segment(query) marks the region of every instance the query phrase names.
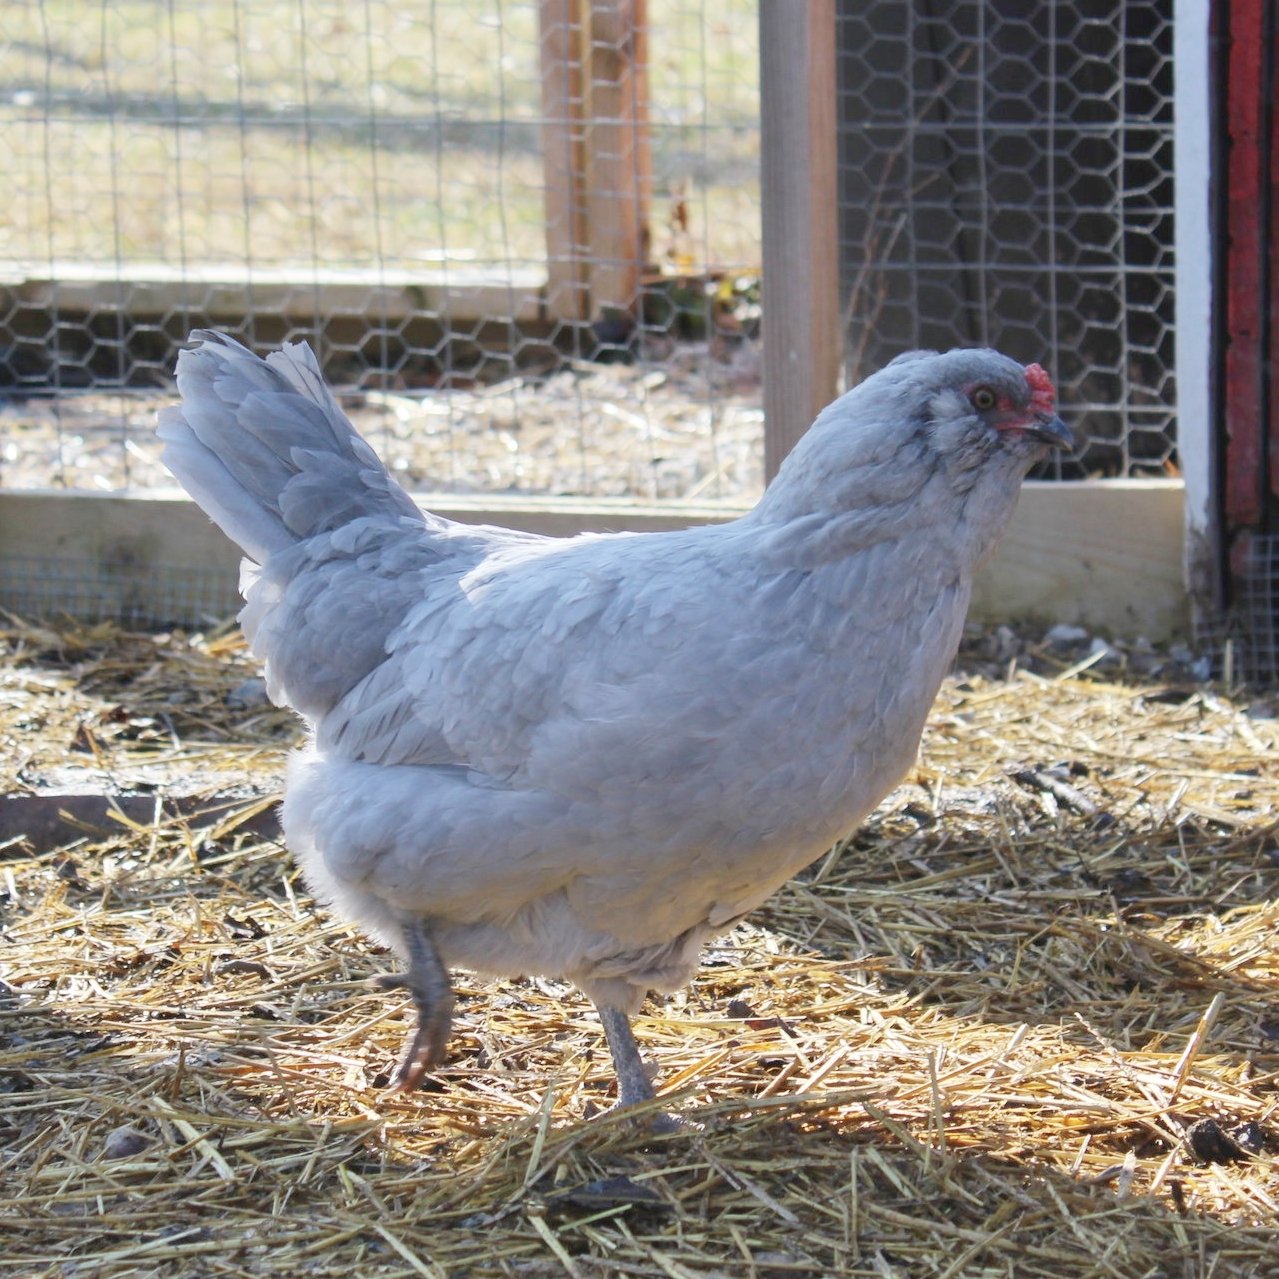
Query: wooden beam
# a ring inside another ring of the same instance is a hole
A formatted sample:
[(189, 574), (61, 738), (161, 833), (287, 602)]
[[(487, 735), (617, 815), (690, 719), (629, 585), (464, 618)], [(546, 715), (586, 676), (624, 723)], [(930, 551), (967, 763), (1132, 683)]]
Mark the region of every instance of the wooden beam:
[(105, 839), (122, 834), (126, 820), (142, 825), (179, 822), (193, 830), (222, 825), (227, 832), (250, 833), (265, 839), (282, 838), (277, 803), (253, 812), (254, 797), (241, 794), (181, 793), (180, 782), (165, 781), (159, 788), (150, 780), (144, 793), (129, 790), (130, 779), (120, 781), (121, 789), (95, 791), (84, 788), (85, 779), (79, 778), (79, 789), (0, 794), (0, 845), (22, 840), (37, 853), (54, 849), (88, 837)]
[(836, 157), (835, 0), (760, 0), (763, 371), (766, 472), (770, 478), (815, 416), (837, 393), (840, 358)]
[(586, 195), (590, 261), (590, 308), (593, 321), (612, 312), (636, 315), (642, 270), (649, 256), (649, 211), (652, 180), (649, 142), (645, 0), (588, 0), (589, 25), (585, 113)]
[(460, 263), (409, 270), (392, 268), (376, 270), (319, 267), (303, 273), (291, 268), (247, 268), (240, 264), (176, 264), (159, 262), (91, 262), (67, 260), (46, 264), (39, 273), (25, 269), (0, 274), (0, 311), (43, 309), (63, 315), (118, 310), (137, 317), (189, 312), (222, 322), (237, 322), (251, 314), (277, 314), (308, 321), (319, 315), (373, 315), (396, 321), (433, 313), (466, 320), (507, 319), (534, 325), (542, 315), (544, 276), (538, 268), (495, 269)]
[(1009, 527), (995, 554), (976, 580), (969, 618), (984, 624), (1025, 621), (1073, 623), (1117, 637), (1159, 640), (1188, 634), (1190, 618), (1183, 566), (1185, 537), (1184, 484), (1179, 480), (1103, 480), (1026, 483)]
[(1266, 264), (1262, 195), (1265, 178), (1265, 115), (1271, 108), (1262, 74), (1268, 51), (1264, 37), (1268, 0), (1230, 0), (1227, 8), (1229, 25), (1225, 102), (1228, 142), (1226, 154), (1225, 267), (1223, 391), (1225, 416), (1224, 503), (1228, 538), (1262, 526), (1266, 510), (1265, 449), (1265, 394)]
[(540, 0), (542, 101), (544, 120), (542, 131), (548, 271), (547, 309), (554, 318), (577, 322), (597, 319), (611, 311), (636, 315), (642, 272), (649, 256), (652, 175), (648, 115), (646, 0)]
[[(4, 555), (0, 557), (0, 606), (30, 617), (66, 612), (83, 617), (121, 616), (200, 625), (234, 614), (240, 606), (236, 589), (239, 552), (191, 501), (175, 491), (141, 498), (88, 493), (0, 491), (0, 526), (4, 531)], [(1188, 604), (1182, 581), (1184, 487), (1178, 480), (1028, 483), (1000, 549), (976, 581), (971, 616), (978, 622), (1072, 622), (1118, 636), (1144, 635), (1153, 640), (1188, 634)], [(659, 531), (730, 519), (745, 513), (745, 507), (523, 497), (414, 495), (424, 507), (461, 522), (500, 525), (551, 535), (569, 535), (581, 531)], [(188, 615), (159, 616), (148, 608), (157, 600), (198, 606)]]
[(578, 323), (590, 319), (585, 179), (585, 140), (583, 132), (583, 31), (579, 0), (539, 0), (542, 121), (541, 130), (547, 270), (546, 309), (551, 318)]
[(1269, 153), (1266, 158), (1265, 201), (1270, 223), (1264, 230), (1266, 238), (1266, 297), (1268, 349), (1264, 351), (1268, 419), (1261, 427), (1265, 435), (1268, 466), (1268, 486), (1266, 494), (1267, 528), (1272, 535), (1279, 527), (1279, 325), (1274, 321), (1279, 308), (1279, 106), (1274, 95), (1276, 80), (1279, 76), (1279, 17), (1272, 2), (1265, 6), (1263, 36), (1267, 57), (1263, 73), (1266, 99), (1264, 133), (1268, 134)]

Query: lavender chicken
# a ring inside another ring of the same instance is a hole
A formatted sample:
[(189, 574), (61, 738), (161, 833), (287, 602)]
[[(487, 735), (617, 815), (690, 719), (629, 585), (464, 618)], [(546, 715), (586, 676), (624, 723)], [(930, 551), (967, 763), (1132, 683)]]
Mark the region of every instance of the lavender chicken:
[(648, 990), (670, 991), (691, 979), (703, 941), (732, 925), (861, 822), (913, 763), (928, 710), (958, 646), (974, 575), (1007, 525), (1028, 468), (1070, 441), (1045, 370), (982, 349), (907, 353), (828, 406), (801, 440), (751, 513), (728, 523), (674, 532), (550, 538), (454, 523), (418, 509), (342, 413), (307, 346), (292, 345), (262, 361), (228, 337), (201, 331), (178, 361), (181, 404), (160, 415), (166, 466), (246, 556), (242, 623), (276, 701), (294, 707), (312, 733), (290, 764), (282, 818), (287, 839), (317, 897), (397, 950), (407, 969), (382, 981), (411, 992), (418, 1019), (393, 1080), (410, 1090), (444, 1057), (453, 1002), (448, 969), (566, 976), (597, 1005), (625, 1106), (654, 1096), (628, 1021)]

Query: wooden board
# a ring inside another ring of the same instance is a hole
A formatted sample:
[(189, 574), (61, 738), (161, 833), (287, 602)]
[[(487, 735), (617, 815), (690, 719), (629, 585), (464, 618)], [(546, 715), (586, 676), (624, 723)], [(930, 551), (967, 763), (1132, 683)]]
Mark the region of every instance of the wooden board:
[(1223, 355), (1224, 441), (1224, 506), (1228, 535), (1261, 527), (1267, 509), (1265, 404), (1268, 376), (1265, 359), (1267, 300), (1266, 241), (1262, 194), (1267, 179), (1265, 142), (1268, 116), (1274, 109), (1264, 90), (1263, 70), (1270, 53), (1265, 40), (1268, 4), (1263, 0), (1230, 0), (1225, 98), (1227, 131), (1225, 201), (1225, 293), (1223, 304), (1226, 342)]
[[(1189, 633), (1188, 602), (1182, 579), (1184, 490), (1180, 481), (1087, 481), (1027, 484), (1005, 541), (976, 584), (972, 615), (978, 621), (1074, 622), (1116, 636), (1162, 639)], [(74, 611), (78, 601), (103, 612), (146, 617), (148, 599), (195, 600), (211, 620), (237, 610), (238, 552), (192, 502), (177, 494), (143, 497), (37, 492), (0, 492), (0, 605), (27, 614)], [(581, 531), (655, 531), (732, 518), (744, 512), (741, 508), (543, 498), (459, 498), (446, 495), (420, 495), (420, 503), (442, 515), (468, 523), (498, 524), (561, 537)]]
[(985, 622), (1026, 619), (1075, 623), (1119, 637), (1160, 639), (1189, 633), (1189, 608), (1184, 579), (1184, 484), (1179, 480), (1107, 480), (1028, 484), (999, 550), (977, 581), (970, 615)]
[(306, 320), (318, 315), (375, 315), (388, 320), (404, 320), (427, 312), (467, 321), (501, 318), (531, 324), (542, 318), (546, 273), (541, 267), (494, 270), (461, 263), (410, 270), (363, 270), (325, 267), (308, 271), (303, 279), (295, 268), (250, 269), (243, 266), (181, 265), (157, 262), (101, 263), (59, 260), (38, 273), (28, 269), (0, 276), (0, 308), (44, 309), (61, 314), (122, 310), (131, 316), (161, 316), (189, 311), (221, 321), (238, 322), (247, 315), (278, 314)]
[(649, 141), (645, 13), (645, 0), (591, 0), (586, 7), (590, 17), (585, 140), (587, 217), (589, 230), (592, 321), (614, 312), (636, 317), (641, 274), (649, 255), (648, 223), (652, 181)]

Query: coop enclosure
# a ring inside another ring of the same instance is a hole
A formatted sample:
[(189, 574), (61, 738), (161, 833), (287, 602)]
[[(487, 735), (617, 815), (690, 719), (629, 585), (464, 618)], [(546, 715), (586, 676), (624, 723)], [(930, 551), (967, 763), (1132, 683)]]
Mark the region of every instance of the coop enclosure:
[[(1048, 365), (1085, 446), (1032, 492), (985, 595), (993, 611), (1077, 609), (1126, 629), (1175, 629), (1184, 609), (1175, 340), (1173, 0), (914, 1), (607, 0), (340, 6), (320, 0), (243, 0), (163, 6), (116, 0), (92, 6), (46, 2), (10, 7), (0, 46), (9, 91), (0, 109), (12, 211), (0, 234), (0, 415), (7, 537), (0, 567), (4, 603), (24, 611), (121, 612), (193, 621), (234, 607), (234, 556), (207, 537), (204, 519), (173, 499), (152, 439), (154, 410), (172, 397), (172, 359), (191, 326), (212, 324), (264, 349), (299, 337), (312, 342), (350, 412), (406, 485), (447, 513), (565, 531), (581, 527), (657, 527), (731, 515), (753, 502), (771, 468), (824, 400), (906, 348), (983, 343)], [(1165, 603), (1133, 610), (1133, 577)]]

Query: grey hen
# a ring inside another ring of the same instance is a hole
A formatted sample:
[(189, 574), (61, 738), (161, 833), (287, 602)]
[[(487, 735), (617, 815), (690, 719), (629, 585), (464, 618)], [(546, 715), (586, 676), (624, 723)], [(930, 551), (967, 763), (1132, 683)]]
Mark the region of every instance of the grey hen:
[(205, 332), (178, 360), (182, 404), (160, 415), (165, 464), (245, 554), (243, 626), (276, 701), (292, 706), (312, 727), (311, 743), (291, 761), (282, 818), (288, 841), (317, 896), (401, 953), (408, 971), (383, 981), (410, 989), (419, 1017), (393, 1081), (410, 1090), (444, 1054), (453, 1003), (447, 968), (567, 976), (597, 1004), (626, 1106), (654, 1095), (627, 1020), (649, 990), (669, 991), (690, 980), (704, 939), (732, 925), (864, 818), (912, 764), (927, 713), (958, 645), (973, 576), (1008, 522), (1025, 472), (1051, 448), (1070, 445), (1046, 373), (988, 350), (908, 353), (827, 407), (795, 449), (753, 512), (730, 523), (675, 532), (554, 539), (457, 524), (419, 510), (339, 410), (308, 347), (294, 344), (262, 361), (227, 337)]

